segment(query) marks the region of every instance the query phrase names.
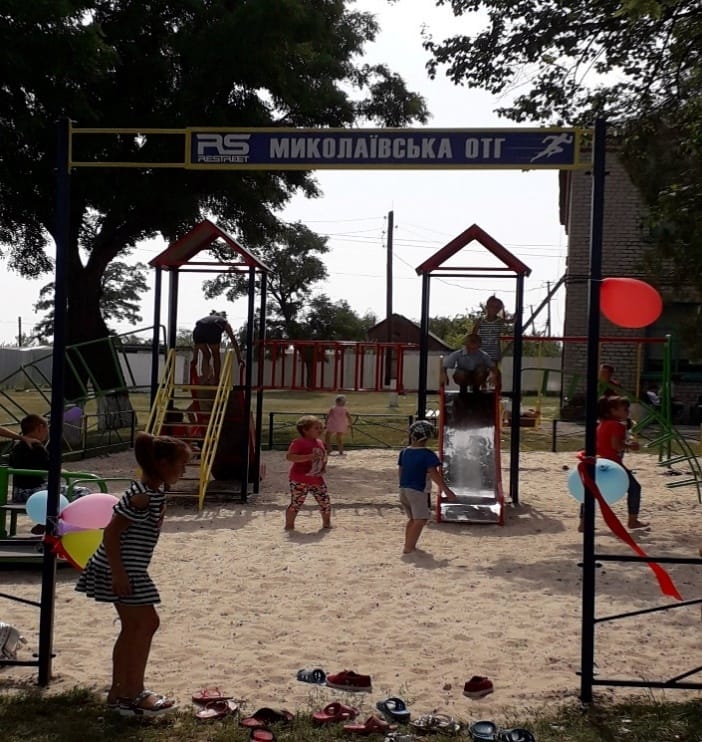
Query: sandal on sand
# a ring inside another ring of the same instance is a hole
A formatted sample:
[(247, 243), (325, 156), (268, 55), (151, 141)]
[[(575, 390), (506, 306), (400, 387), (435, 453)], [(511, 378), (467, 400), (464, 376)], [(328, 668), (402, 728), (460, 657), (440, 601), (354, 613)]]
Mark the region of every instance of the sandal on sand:
[(240, 719), (240, 725), (249, 728), (263, 728), (270, 724), (279, 723), (289, 723), (294, 719), (294, 715), (286, 709), (276, 710), (271, 708), (265, 707), (260, 709), (250, 716)]
[[(121, 716), (136, 716), (148, 718), (160, 716), (178, 709), (175, 700), (145, 689), (133, 699), (121, 699), (118, 701), (117, 710)], [(143, 705), (147, 699), (155, 699), (154, 702), (147, 706)]]
[(347, 724), (343, 726), (344, 731), (351, 734), (368, 735), (388, 732), (391, 728), (390, 724), (379, 718), (373, 715), (368, 717), (364, 723), (360, 724)]
[(256, 728), (251, 730), (251, 733), (249, 739), (252, 742), (275, 742), (276, 740), (275, 734), (271, 730), (264, 728)]
[(218, 687), (207, 687), (199, 690), (192, 695), (192, 701), (197, 704), (205, 705), (212, 701), (219, 700), (229, 700), (233, 698), (231, 695), (227, 695)]
[(312, 716), (314, 723), (319, 725), (323, 724), (354, 720), (360, 711), (353, 707), (347, 706), (339, 702), (332, 702), (326, 706), (323, 710), (314, 712)]
[(475, 742), (495, 742), (498, 738), (497, 736), (498, 730), (497, 726), (491, 721), (478, 721), (470, 725), (469, 732), (471, 739)]
[(409, 721), (410, 717), (410, 713), (404, 700), (398, 697), (389, 697), (384, 700), (377, 702), (376, 706), (385, 716), (394, 721), (401, 723), (405, 723)]
[(500, 731), (497, 737), (498, 742), (535, 742), (535, 736), (529, 731), (522, 728), (512, 728), (514, 729), (502, 730)]
[(233, 714), (238, 710), (238, 705), (232, 700), (219, 699), (208, 702), (205, 707), (196, 712), (196, 718), (203, 720), (207, 720), (220, 719)]
[(324, 684), (326, 681), (326, 674), (322, 669), (316, 668), (311, 670), (306, 669), (302, 669), (297, 672), (297, 680), (303, 682), (314, 684)]
[(441, 733), (447, 735), (453, 735), (459, 733), (461, 728), (461, 724), (451, 717), (445, 714), (436, 713), (424, 715), (415, 720), (410, 721), (409, 725), (421, 734), (434, 733)]

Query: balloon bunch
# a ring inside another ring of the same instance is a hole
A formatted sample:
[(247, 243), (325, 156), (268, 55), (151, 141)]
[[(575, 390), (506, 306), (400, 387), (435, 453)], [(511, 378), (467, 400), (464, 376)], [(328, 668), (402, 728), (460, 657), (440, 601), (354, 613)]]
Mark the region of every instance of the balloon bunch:
[[(70, 503), (64, 495), (60, 496), (59, 512), (56, 535), (52, 537), (45, 537), (45, 541), (49, 542), (58, 556), (64, 558), (77, 569), (82, 570), (102, 542), (103, 530), (111, 519), (114, 506), (118, 501), (118, 497), (105, 493), (94, 493), (79, 498)], [(45, 524), (46, 520), (48, 493), (45, 489), (31, 495), (26, 504), (27, 515), (36, 523)]]

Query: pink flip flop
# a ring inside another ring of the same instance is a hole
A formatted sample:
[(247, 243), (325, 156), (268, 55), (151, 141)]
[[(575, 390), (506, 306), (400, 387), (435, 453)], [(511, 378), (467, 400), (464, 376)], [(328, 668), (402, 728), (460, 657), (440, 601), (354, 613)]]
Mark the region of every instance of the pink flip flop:
[(220, 700), (231, 700), (233, 697), (224, 693), (219, 687), (207, 687), (199, 690), (192, 695), (192, 701), (197, 704), (206, 705), (211, 701)]

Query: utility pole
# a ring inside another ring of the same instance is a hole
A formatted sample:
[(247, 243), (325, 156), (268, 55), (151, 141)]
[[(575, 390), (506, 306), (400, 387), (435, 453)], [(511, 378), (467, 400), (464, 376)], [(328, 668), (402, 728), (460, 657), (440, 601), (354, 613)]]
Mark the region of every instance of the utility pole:
[(22, 346), (22, 319), (20, 315), (18, 318), (18, 347), (21, 348)]
[[(387, 220), (386, 259), (386, 342), (391, 343), (393, 339), (393, 324), (392, 320), (393, 310), (393, 243), (394, 221), (394, 211), (388, 211)], [(393, 354), (391, 348), (387, 348), (385, 362), (385, 384), (389, 385), (392, 378), (392, 368)]]
[(548, 299), (547, 308), (546, 333), (549, 338), (551, 335), (551, 300), (550, 295), (551, 285), (550, 281), (547, 281), (547, 295)]

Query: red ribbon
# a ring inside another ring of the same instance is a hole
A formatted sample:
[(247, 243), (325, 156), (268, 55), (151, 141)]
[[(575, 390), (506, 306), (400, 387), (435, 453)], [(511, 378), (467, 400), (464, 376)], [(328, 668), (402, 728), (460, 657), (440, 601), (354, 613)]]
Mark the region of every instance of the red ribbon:
[[(581, 459), (577, 469), (584, 486), (596, 499), (599, 504), (605, 522), (615, 536), (625, 543), (639, 556), (647, 558), (647, 554), (634, 540), (624, 527), (602, 495), (599, 489), (587, 471), (588, 463), (594, 463), (593, 459), (588, 459), (583, 456), (577, 456)], [(662, 566), (655, 562), (646, 562), (655, 575), (663, 594), (682, 601), (682, 597), (675, 586), (670, 576)]]

